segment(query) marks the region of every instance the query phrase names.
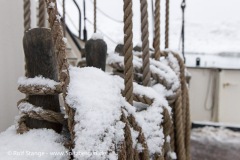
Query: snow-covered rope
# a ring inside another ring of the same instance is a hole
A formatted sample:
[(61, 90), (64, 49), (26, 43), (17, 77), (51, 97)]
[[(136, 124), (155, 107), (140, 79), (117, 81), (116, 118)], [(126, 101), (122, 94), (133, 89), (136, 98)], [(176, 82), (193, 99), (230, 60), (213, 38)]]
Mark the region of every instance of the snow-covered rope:
[(47, 78), (41, 77), (43, 76), (39, 76), (37, 77), (31, 78), (21, 77), (18, 79), (18, 83), (19, 85), (18, 90), (22, 93), (30, 95), (49, 95), (58, 94), (62, 92), (62, 85), (58, 82), (54, 82), (56, 81)]
[[(176, 142), (177, 140), (176, 147), (177, 156), (184, 160), (185, 159), (189, 160), (190, 158), (190, 140), (191, 122), (190, 118), (189, 99), (188, 89), (187, 87), (185, 75), (185, 65), (183, 60), (178, 53), (176, 53), (172, 51), (163, 51), (163, 56), (167, 57), (170, 53), (171, 54), (176, 58), (177, 62), (178, 62), (180, 75), (179, 75), (181, 86), (181, 94), (176, 101), (175, 104), (174, 108), (175, 108), (174, 114), (175, 119), (177, 119), (175, 124), (176, 130), (176, 132), (179, 132), (179, 134), (176, 134)], [(181, 113), (182, 115), (179, 114)]]
[(25, 99), (23, 99), (18, 102), (18, 108), (21, 114), (18, 121), (17, 132), (18, 133), (22, 134), (28, 131), (29, 131), (29, 129), (25, 122), (26, 122), (27, 118), (31, 117), (30, 118), (39, 120), (43, 120), (54, 123), (66, 124), (66, 121), (63, 114), (62, 113), (58, 113), (50, 110), (43, 109), (42, 107), (38, 107), (31, 104)]
[(31, 104), (25, 100), (21, 100), (18, 105), (18, 108), (21, 113), (24, 114), (28, 115), (28, 117), (35, 119), (41, 120), (45, 120), (50, 122), (64, 124), (65, 122), (64, 115), (60, 113), (55, 112), (50, 110), (42, 109), (42, 107), (38, 107)]

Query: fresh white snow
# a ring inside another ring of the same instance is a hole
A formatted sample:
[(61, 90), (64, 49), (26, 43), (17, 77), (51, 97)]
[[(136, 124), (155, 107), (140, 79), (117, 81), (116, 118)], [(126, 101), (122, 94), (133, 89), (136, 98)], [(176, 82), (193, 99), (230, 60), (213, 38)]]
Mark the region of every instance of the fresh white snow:
[[(76, 137), (75, 141), (76, 145), (73, 151), (76, 152), (85, 152), (90, 154), (75, 156), (79, 159), (85, 158), (86, 159), (103, 159), (107, 158), (112, 159), (117, 159), (117, 154), (114, 152), (117, 150), (124, 138), (124, 134), (123, 129), (125, 125), (124, 123), (120, 121), (121, 115), (121, 109), (122, 105), (121, 100), (121, 92), (117, 85), (115, 85), (114, 81), (111, 76), (98, 69), (92, 67), (82, 68), (83, 69), (71, 67), (70, 70), (70, 75), (71, 81), (68, 88), (68, 95), (66, 100), (69, 105), (76, 109), (75, 120), (77, 124), (75, 126), (75, 131)], [(101, 153), (103, 154), (96, 154)]]
[(229, 143), (235, 143), (239, 144), (240, 142), (240, 134), (239, 132), (235, 132), (225, 128), (204, 127), (205, 128), (197, 128), (192, 130), (191, 140), (192, 139), (193, 139), (197, 141), (200, 141), (204, 139), (212, 140), (220, 142)]
[[(180, 86), (179, 79), (177, 75), (179, 74), (179, 66), (177, 60), (170, 54), (167, 58), (167, 63), (161, 62), (165, 60), (160, 61), (160, 62), (153, 59), (150, 59), (150, 66), (151, 72), (159, 75), (166, 80), (167, 84), (170, 88), (171, 85), (171, 90), (174, 91), (176, 91), (179, 87)], [(118, 53), (110, 53), (107, 59), (107, 64), (111, 64), (116, 63), (120, 64), (120, 66), (124, 67), (124, 58), (123, 56), (119, 56)], [(133, 56), (133, 66), (139, 68), (143, 67), (142, 66), (142, 59), (136, 56)], [(170, 68), (168, 63), (172, 63), (170, 64), (174, 67), (174, 71)], [(133, 53), (135, 53), (134, 51)], [(139, 51), (138, 53), (140, 53)]]
[(19, 111), (21, 111), (23, 113), (27, 113), (31, 111), (40, 112), (44, 110), (40, 107), (33, 106), (33, 105), (27, 102), (23, 102), (19, 104), (18, 107)]
[[(79, 151), (89, 153), (85, 155), (79, 155), (78, 158), (86, 158), (91, 159), (102, 158), (117, 159), (117, 155), (115, 152), (123, 140), (124, 136), (123, 128), (125, 125), (120, 119), (123, 110), (126, 115), (132, 114), (136, 119), (137, 123), (143, 128), (143, 133), (145, 134), (148, 146), (151, 154), (160, 153), (164, 141), (164, 137), (161, 125), (163, 117), (162, 116), (163, 106), (171, 110), (165, 98), (149, 87), (144, 87), (134, 83), (134, 93), (141, 95), (145, 95), (156, 100), (145, 110), (137, 113), (135, 108), (127, 103), (121, 94), (121, 90), (123, 90), (123, 79), (118, 76), (112, 76), (96, 68), (91, 67), (81, 68), (70, 67), (70, 75), (71, 81), (68, 90), (67, 103), (71, 106), (76, 109), (75, 121), (78, 123), (75, 126), (76, 140), (75, 138), (76, 145), (73, 151), (78, 153)], [(134, 146), (138, 149), (141, 149), (141, 145), (135, 140), (138, 133), (132, 129)], [(94, 153), (104, 153), (99, 155), (93, 154)], [(126, 109), (122, 109), (123, 106)]]
[(18, 84), (22, 86), (46, 86), (50, 88), (55, 89), (55, 86), (59, 84), (59, 83), (53, 80), (46, 78), (44, 78), (44, 77), (40, 75), (41, 76), (33, 77), (35, 78), (20, 77), (18, 80)]
[(22, 134), (17, 134), (16, 131), (15, 126), (11, 126), (5, 131), (1, 133), (0, 134), (0, 159), (5, 160), (40, 160), (64, 160), (68, 159), (69, 154), (68, 152), (63, 145), (63, 137), (58, 134), (52, 130), (46, 129), (33, 129), (26, 133)]
[(91, 39), (95, 40), (99, 39), (103, 39), (103, 35), (100, 33), (93, 33)]

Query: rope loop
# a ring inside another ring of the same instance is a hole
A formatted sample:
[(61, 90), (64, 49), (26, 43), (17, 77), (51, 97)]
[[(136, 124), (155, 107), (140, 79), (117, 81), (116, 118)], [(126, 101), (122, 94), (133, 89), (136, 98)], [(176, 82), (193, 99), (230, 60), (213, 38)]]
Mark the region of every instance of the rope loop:
[(66, 124), (66, 120), (64, 119), (64, 115), (60, 113), (55, 112), (50, 110), (43, 109), (42, 107), (38, 107), (31, 104), (25, 99), (23, 99), (18, 102), (18, 108), (21, 113), (21, 115), (18, 121), (18, 125), (17, 132), (21, 134), (25, 132), (29, 131), (29, 129), (26, 125), (25, 122), (28, 117), (39, 120), (44, 120), (49, 122), (62, 124)]

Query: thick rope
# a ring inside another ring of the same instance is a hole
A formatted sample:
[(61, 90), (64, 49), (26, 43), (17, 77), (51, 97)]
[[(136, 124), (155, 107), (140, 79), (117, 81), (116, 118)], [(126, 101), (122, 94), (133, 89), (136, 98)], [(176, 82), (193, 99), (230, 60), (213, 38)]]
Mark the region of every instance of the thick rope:
[[(164, 160), (164, 157), (168, 157), (168, 153), (173, 151), (172, 149), (171, 142), (175, 141), (173, 140), (174, 136), (171, 135), (173, 127), (172, 121), (169, 113), (167, 109), (165, 108), (163, 108), (163, 118), (164, 120), (162, 126), (163, 126), (163, 130), (165, 138), (166, 141), (168, 136), (172, 137), (170, 142), (165, 141), (163, 148), (163, 155), (159, 155), (157, 154), (155, 155), (155, 159), (162, 159)], [(146, 96), (147, 95), (140, 96), (136, 94), (134, 94), (134, 99), (136, 102), (140, 102), (146, 104), (150, 106), (153, 103), (154, 99), (152, 99)], [(140, 127), (136, 127), (137, 125), (134, 119), (130, 116), (129, 122), (134, 126), (135, 126), (134, 129), (136, 129), (141, 132), (138, 133), (142, 133), (142, 132)], [(146, 139), (142, 139), (142, 144), (145, 140)], [(143, 137), (141, 138), (144, 138), (144, 135), (142, 135)], [(146, 152), (145, 153), (146, 155)]]
[(191, 128), (190, 110), (189, 101), (189, 95), (188, 90), (186, 85), (185, 84), (186, 90), (185, 89), (186, 93), (186, 120), (185, 124), (186, 122), (185, 131), (185, 142), (186, 152), (186, 156), (187, 160), (191, 160), (190, 144)]
[(182, 97), (183, 119), (184, 137), (184, 143), (186, 150), (186, 159), (189, 160), (190, 160), (190, 133), (191, 123), (190, 118), (189, 103), (189, 99), (188, 90), (186, 85), (185, 70), (185, 65), (183, 59), (178, 55), (180, 54), (174, 53), (174, 56), (178, 61), (180, 68), (180, 77), (182, 93)]
[(119, 156), (119, 160), (122, 159), (124, 160), (129, 159), (133, 159), (134, 153), (133, 146), (132, 148), (133, 144), (131, 134), (130, 126), (129, 121), (128, 121), (126, 116), (124, 112), (122, 111), (121, 121), (124, 123), (125, 123), (124, 132), (125, 142), (125, 146), (124, 146), (125, 151), (122, 151), (122, 154), (120, 151)]
[(23, 115), (20, 115), (20, 117), (18, 121), (17, 132), (17, 133), (22, 134), (30, 130), (29, 129), (26, 125), (25, 122), (28, 117), (29, 116), (25, 114), (21, 114)]
[(62, 85), (58, 84), (60, 85), (56, 85), (54, 89), (47, 86), (39, 85), (41, 86), (24, 86), (20, 85), (18, 88), (18, 90), (22, 93), (30, 95), (53, 95), (62, 93)]
[(45, 4), (44, 0), (39, 0), (39, 8), (38, 12), (39, 10), (38, 15), (38, 26), (41, 27), (45, 27)]
[[(179, 54), (172, 52), (174, 56), (177, 60), (180, 68), (180, 74), (181, 90), (182, 102), (182, 106), (183, 114), (182, 112), (183, 122), (183, 126), (184, 142), (184, 146), (185, 150), (186, 160), (190, 160), (190, 137), (191, 123), (190, 116), (189, 99), (188, 90), (186, 85), (185, 70), (185, 65), (183, 60), (179, 55)], [(164, 56), (167, 56), (168, 54), (168, 52), (164, 52)]]
[(31, 129), (27, 127), (26, 123), (25, 123), (28, 117), (33, 118), (31, 119), (44, 120), (50, 122), (56, 123), (65, 124), (66, 122), (62, 113), (55, 112), (50, 110), (42, 109), (42, 107), (38, 107), (33, 105), (28, 102), (26, 98), (21, 100), (18, 103), (18, 108), (21, 113), (20, 117), (18, 121), (17, 133), (23, 134), (24, 133), (30, 130)]
[(48, 10), (50, 27), (51, 27), (52, 31), (53, 39), (55, 44), (57, 59), (58, 60), (59, 72), (60, 77), (59, 78), (60, 81), (63, 85), (63, 96), (66, 112), (68, 115), (68, 127), (71, 135), (71, 139), (72, 143), (73, 144), (75, 136), (74, 129), (74, 117), (75, 111), (71, 108), (70, 108), (66, 102), (67, 90), (68, 85), (70, 81), (68, 66), (69, 67), (66, 57), (66, 45), (63, 39), (63, 32), (60, 20), (58, 19), (59, 15), (58, 14), (56, 0), (45, 0), (47, 5)]
[[(169, 84), (167, 79), (166, 78), (161, 76), (160, 74), (154, 73), (151, 71), (151, 68), (150, 71), (149, 71), (151, 75), (152, 78), (157, 82), (161, 84), (166, 87), (166, 89), (170, 90), (172, 88), (172, 84)], [(123, 66), (121, 62), (114, 62), (116, 63), (111, 63), (110, 66), (119, 71), (123, 71), (125, 67)], [(134, 68), (133, 69), (135, 73), (140, 73), (142, 72), (142, 68), (137, 67), (139, 66), (134, 66)], [(176, 98), (176, 96), (172, 95), (168, 97), (171, 102), (174, 102)], [(174, 90), (174, 92), (177, 92), (177, 90)]]
[(160, 56), (160, 0), (155, 0), (155, 4), (154, 17), (154, 39), (153, 46), (155, 51), (155, 55), (154, 56), (156, 60), (158, 60)]
[(140, 0), (141, 4), (141, 28), (142, 36), (141, 34), (142, 44), (142, 52), (143, 70), (143, 85), (145, 86), (149, 86), (150, 82), (150, 78), (151, 76), (149, 71), (150, 71), (149, 50), (149, 41), (148, 22), (148, 7), (147, 0)]
[(97, 15), (97, 2), (96, 1), (98, 0), (94, 0), (94, 33), (96, 33), (97, 29), (97, 24), (96, 26), (97, 21), (97, 17), (96, 19)]
[(165, 15), (166, 13), (165, 18), (165, 48), (169, 48), (169, 0), (166, 0), (166, 8)]
[(133, 94), (132, 96), (133, 90), (133, 66), (132, 62), (133, 60), (133, 56), (132, 52), (133, 48), (132, 39), (133, 39), (132, 26), (132, 15), (133, 17), (132, 10), (132, 0), (124, 0), (124, 63), (125, 67), (124, 72), (125, 78), (124, 76), (125, 87), (124, 92), (124, 96), (128, 102), (132, 105), (133, 103)]
[[(172, 152), (171, 143), (172, 140), (173, 142), (173, 137), (170, 136), (172, 136), (171, 133), (172, 130), (171, 129), (173, 128), (173, 124), (169, 113), (167, 109), (165, 108), (164, 107), (163, 116), (163, 129), (165, 141), (164, 145), (163, 149), (164, 147), (164, 156), (167, 160), (169, 155), (169, 154), (167, 153)], [(168, 143), (168, 137), (170, 137), (170, 141)]]
[[(35, 106), (31, 104), (25, 100), (23, 100), (19, 103), (18, 107), (21, 113), (28, 115), (28, 117), (35, 119), (41, 120), (45, 120), (49, 122), (64, 124), (65, 122), (64, 115), (62, 113), (58, 113), (50, 110), (43, 109), (40, 107)], [(24, 106), (31, 106), (35, 108), (28, 108)]]
[(176, 150), (178, 160), (186, 160), (186, 155), (184, 141), (184, 136), (185, 138), (183, 124), (183, 119), (182, 114), (183, 116), (182, 109), (182, 96), (180, 95), (177, 99), (175, 103), (175, 107), (173, 108), (174, 116), (174, 121), (175, 127), (174, 125), (175, 131), (175, 152)]
[[(30, 0), (24, 0), (24, 7), (23, 5), (24, 13), (24, 31), (26, 31), (30, 29), (31, 27), (31, 5)], [(27, 78), (28, 73), (27, 72), (26, 66), (27, 67), (25, 62), (25, 75)], [(26, 63), (26, 60), (25, 61)]]
[(137, 138), (138, 142), (139, 143), (141, 144), (143, 148), (142, 153), (141, 151), (138, 155), (139, 159), (145, 160), (149, 160), (149, 158), (148, 145), (147, 145), (145, 137), (143, 131), (142, 133), (142, 129), (138, 124), (135, 119), (133, 115), (129, 115), (131, 116), (128, 116), (128, 120), (131, 125), (133, 128), (135, 130), (139, 132), (139, 134)]
[(30, 29), (31, 25), (31, 5), (30, 0), (24, 0), (24, 30), (26, 31)]

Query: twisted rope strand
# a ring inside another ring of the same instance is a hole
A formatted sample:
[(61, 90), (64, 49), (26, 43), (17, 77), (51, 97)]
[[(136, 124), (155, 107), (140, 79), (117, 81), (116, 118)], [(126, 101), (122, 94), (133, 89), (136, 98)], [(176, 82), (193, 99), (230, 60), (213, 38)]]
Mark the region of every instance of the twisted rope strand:
[(133, 60), (133, 56), (132, 52), (133, 48), (132, 39), (133, 39), (132, 26), (132, 0), (124, 0), (124, 63), (125, 67), (124, 72), (125, 77), (124, 79), (125, 87), (124, 91), (124, 95), (128, 103), (129, 102), (132, 106), (133, 102), (133, 66), (132, 62)]
[(184, 143), (186, 150), (186, 160), (190, 160), (190, 133), (191, 123), (190, 119), (189, 104), (189, 99), (188, 90), (186, 85), (185, 70), (185, 65), (183, 59), (178, 55), (180, 54), (174, 53), (175, 58), (177, 59), (180, 67), (180, 78), (181, 82), (182, 94), (183, 99), (182, 101), (183, 107), (182, 105), (183, 111), (183, 117), (184, 139)]
[(154, 19), (154, 29), (155, 27), (154, 32), (154, 39), (153, 46), (155, 51), (155, 55), (154, 56), (156, 60), (158, 60), (160, 56), (160, 0), (155, 0), (155, 4)]
[(31, 25), (31, 5), (30, 0), (24, 0), (24, 30), (26, 31), (30, 29)]
[(94, 33), (96, 33), (97, 27), (96, 22), (97, 24), (97, 18), (96, 20), (97, 14), (97, 7), (96, 0), (94, 0)]
[(186, 104), (185, 110), (186, 108), (185, 114), (186, 112), (185, 129), (185, 142), (186, 152), (186, 156), (187, 160), (190, 160), (191, 158), (190, 153), (191, 155), (190, 150), (190, 144), (191, 128), (191, 124), (190, 113), (189, 98), (189, 94), (186, 84), (185, 85), (185, 89), (186, 87), (185, 92), (186, 92), (185, 94), (186, 98), (186, 102), (185, 106)]
[(180, 54), (174, 53), (174, 56), (178, 61), (180, 68), (180, 79), (181, 83), (182, 95), (183, 99), (182, 100), (183, 116), (183, 120), (184, 138), (184, 145), (186, 149), (186, 156), (187, 160), (191, 159), (190, 158), (190, 133), (191, 123), (190, 119), (189, 104), (189, 99), (188, 90), (186, 85), (185, 70), (185, 65), (183, 59), (178, 55)]
[[(164, 147), (164, 156), (167, 160), (168, 158), (169, 155), (167, 154), (172, 151), (171, 145), (171, 141), (173, 141), (171, 133), (173, 126), (171, 118), (169, 113), (167, 109), (165, 108), (164, 107), (163, 116), (164, 119), (163, 124), (163, 129), (165, 141), (164, 145), (163, 149)], [(167, 141), (168, 136), (171, 137), (170, 142)]]
[(44, 0), (39, 0), (39, 8), (38, 12), (39, 10), (38, 15), (38, 26), (41, 27), (45, 27), (45, 4)]
[(174, 115), (175, 133), (175, 146), (176, 144), (175, 151), (176, 151), (178, 160), (186, 160), (186, 155), (184, 141), (184, 132), (183, 128), (182, 105), (182, 96), (180, 95), (177, 99), (175, 103), (174, 111)]
[(141, 4), (141, 29), (142, 35), (141, 34), (142, 43), (142, 51), (143, 69), (143, 84), (144, 86), (148, 86), (150, 84), (150, 80), (151, 74), (150, 76), (150, 71), (149, 50), (149, 41), (148, 22), (148, 10), (147, 12), (148, 7), (147, 0), (140, 0)]
[(165, 18), (166, 18), (165, 21), (165, 48), (169, 48), (169, 0), (166, 0), (166, 8), (165, 15), (166, 13)]
[[(31, 25), (31, 5), (30, 0), (24, 0), (24, 7), (23, 5), (24, 11), (24, 31), (26, 31), (30, 29)], [(27, 78), (28, 73), (27, 72), (26, 66), (27, 67), (25, 62), (25, 75)], [(25, 61), (26, 63), (26, 58)]]

